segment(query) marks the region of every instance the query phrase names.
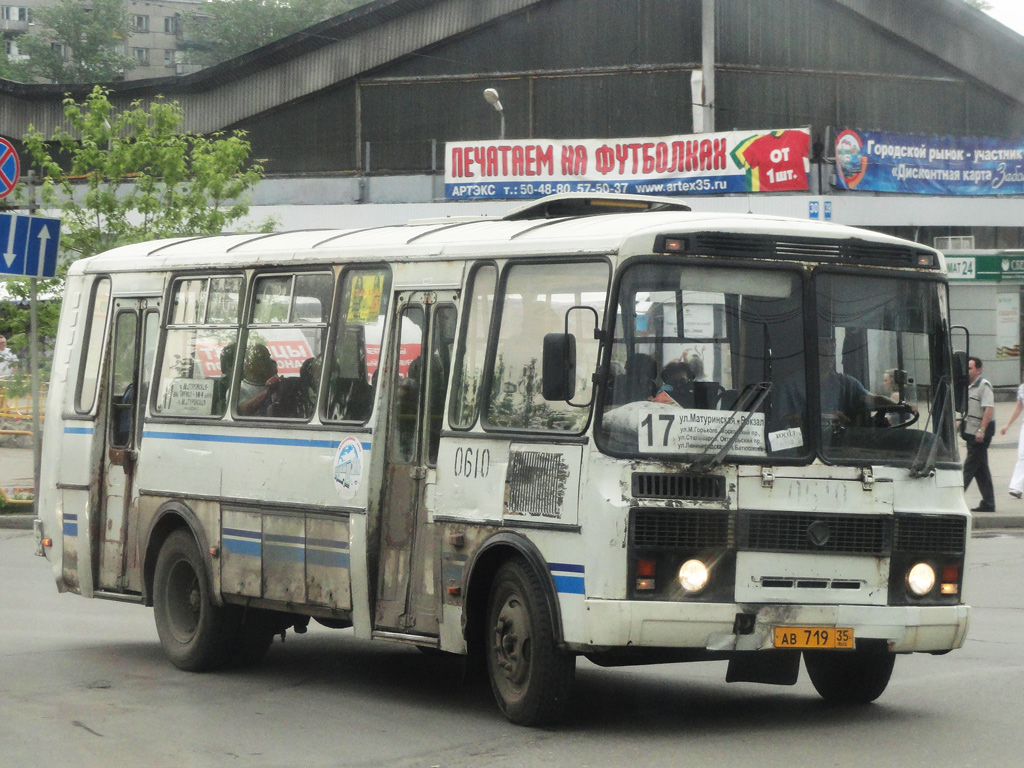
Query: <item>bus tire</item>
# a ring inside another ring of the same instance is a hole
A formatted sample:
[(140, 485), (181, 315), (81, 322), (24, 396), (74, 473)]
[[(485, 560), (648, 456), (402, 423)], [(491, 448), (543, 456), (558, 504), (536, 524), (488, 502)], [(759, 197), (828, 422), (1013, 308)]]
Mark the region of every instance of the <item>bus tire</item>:
[(846, 652), (840, 651), (804, 651), (804, 662), (813, 686), (822, 698), (830, 703), (842, 705), (861, 705), (873, 702), (885, 691), (893, 670), (896, 655), (886, 650), (869, 648)]
[(228, 666), (239, 669), (254, 667), (263, 660), (272, 645), (274, 636), (282, 630), (276, 630), (271, 615), (258, 609), (248, 609), (232, 606), (230, 623), (233, 624), (234, 634), (226, 661)]
[(552, 619), (546, 603), (544, 587), (536, 572), (521, 558), (513, 558), (502, 564), (496, 573), (489, 598), (485, 631), (485, 647), (488, 675), (492, 689), (500, 709), (512, 723), (531, 726), (551, 724), (560, 720), (567, 711), (574, 681), (575, 657), (557, 648)]
[(153, 601), (155, 622), (163, 649), (173, 664), (183, 670), (197, 672), (214, 670), (224, 664), (233, 629), (238, 624), (231, 621), (231, 613), (227, 608), (214, 605), (211, 598), (209, 582), (200, 552), (190, 532), (183, 528), (171, 533), (161, 547), (155, 568)]

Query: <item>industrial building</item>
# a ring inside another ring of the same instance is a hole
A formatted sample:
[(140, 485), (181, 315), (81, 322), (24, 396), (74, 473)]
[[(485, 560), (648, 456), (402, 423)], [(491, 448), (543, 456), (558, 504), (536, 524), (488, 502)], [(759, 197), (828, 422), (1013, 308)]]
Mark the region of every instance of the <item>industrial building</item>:
[[(515, 204), (496, 194), (458, 203), (446, 197), (446, 148), (456, 142), (486, 142), (498, 139), (573, 142), (692, 136), (699, 133), (807, 131), (806, 183), (801, 190), (685, 195), (695, 210), (719, 209), (819, 218), (881, 230), (973, 257), (978, 248), (989, 256), (1024, 247), (1024, 206), (1013, 185), (983, 190), (921, 183), (909, 191), (872, 190), (837, 167), (837, 139), (849, 134), (899, 138), (898, 149), (928, 136), (953, 159), (963, 146), (989, 158), (1008, 157), (1006, 178), (1024, 180), (1024, 159), (1015, 171), (1013, 153), (1024, 147), (1024, 38), (959, 0), (378, 0), (221, 65), (192, 74), (112, 84), (113, 98), (122, 103), (162, 96), (179, 101), (186, 114), (185, 130), (206, 133), (244, 129), (269, 176), (255, 192), (254, 216), (275, 215), (283, 226), (364, 225), (453, 212), (499, 212)], [(999, 386), (1020, 381), (1020, 278), (1012, 268), (984, 275), (963, 265), (951, 292), (955, 319), (971, 327), (971, 350), (987, 360), (986, 375)], [(46, 133), (59, 123), (64, 95), (84, 96), (88, 87), (56, 85), (27, 86), (5, 82), (0, 83), (0, 133), (15, 140), (32, 124)], [(486, 89), (496, 90), (502, 112), (483, 97)], [(1006, 335), (1016, 326), (1016, 344)]]

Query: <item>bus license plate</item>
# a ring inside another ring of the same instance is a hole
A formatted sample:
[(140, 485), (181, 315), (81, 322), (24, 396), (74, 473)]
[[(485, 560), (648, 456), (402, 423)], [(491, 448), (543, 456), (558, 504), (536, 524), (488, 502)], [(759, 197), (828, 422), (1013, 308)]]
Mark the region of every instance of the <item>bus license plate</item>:
[(818, 627), (809, 626), (805, 627), (774, 627), (773, 645), (777, 648), (806, 649), (855, 649), (853, 628)]

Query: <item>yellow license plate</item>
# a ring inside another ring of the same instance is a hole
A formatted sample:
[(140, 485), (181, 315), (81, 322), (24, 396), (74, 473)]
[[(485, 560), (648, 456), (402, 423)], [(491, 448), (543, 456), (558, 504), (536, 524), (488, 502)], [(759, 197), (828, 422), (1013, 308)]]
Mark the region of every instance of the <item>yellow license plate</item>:
[(773, 645), (777, 648), (804, 649), (855, 649), (853, 628), (802, 626), (800, 627), (775, 627), (773, 633)]

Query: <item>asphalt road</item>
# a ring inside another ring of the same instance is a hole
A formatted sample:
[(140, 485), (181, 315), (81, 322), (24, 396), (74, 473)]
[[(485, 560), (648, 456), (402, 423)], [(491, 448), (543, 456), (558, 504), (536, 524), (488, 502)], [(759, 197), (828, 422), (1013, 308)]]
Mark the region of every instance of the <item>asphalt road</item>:
[(605, 670), (580, 660), (573, 715), (565, 726), (552, 730), (523, 729), (506, 723), (485, 686), (460, 684), (459, 665), (403, 647), (354, 640), (350, 632), (318, 628), (274, 646), (264, 665), (251, 671), (196, 675), (176, 671), (162, 656), (149, 608), (56, 594), (48, 567), (32, 554), (31, 531), (0, 530), (0, 767), (71, 765), (81, 768), (117, 766), (189, 767), (338, 766), (548, 766), (699, 765), (808, 767), (1020, 766), (1024, 704), (1024, 596), (1024, 538), (995, 533), (974, 539), (966, 595), (975, 608), (967, 646), (948, 655), (900, 657), (889, 689), (875, 705), (851, 709), (825, 707), (804, 676), (791, 688), (724, 683), (724, 662)]

